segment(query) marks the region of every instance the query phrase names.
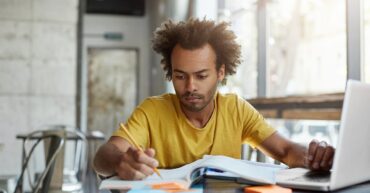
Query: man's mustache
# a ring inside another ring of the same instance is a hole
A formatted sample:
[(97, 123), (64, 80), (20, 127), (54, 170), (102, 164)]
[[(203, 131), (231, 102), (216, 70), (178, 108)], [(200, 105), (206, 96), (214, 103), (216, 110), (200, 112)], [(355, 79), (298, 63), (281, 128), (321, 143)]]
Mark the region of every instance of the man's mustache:
[(204, 97), (203, 96), (199, 94), (190, 92), (187, 92), (181, 96), (184, 98), (189, 97), (195, 97), (200, 99)]

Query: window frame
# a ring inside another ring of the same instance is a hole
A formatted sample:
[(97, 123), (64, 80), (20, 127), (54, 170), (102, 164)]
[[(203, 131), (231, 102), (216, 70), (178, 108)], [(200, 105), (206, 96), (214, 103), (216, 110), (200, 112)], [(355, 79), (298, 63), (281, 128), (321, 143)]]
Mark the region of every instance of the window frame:
[[(346, 0), (346, 6), (347, 10), (346, 14), (347, 36), (347, 79), (362, 80), (364, 76), (363, 75), (363, 47), (362, 43), (363, 35), (362, 29), (363, 13), (362, 6), (363, 0)], [(268, 13), (266, 8), (267, 4), (265, 0), (259, 0), (257, 8), (257, 22), (258, 42), (258, 59), (257, 64), (258, 76), (257, 83), (258, 87), (257, 96), (260, 97), (266, 97), (267, 87), (268, 59), (267, 61), (268, 51), (267, 41), (268, 35), (268, 30), (269, 28), (267, 20), (268, 18)]]
[[(268, 23), (267, 0), (258, 0), (257, 11), (257, 23), (258, 43), (257, 74), (258, 72), (257, 85), (257, 98), (247, 100), (267, 118), (310, 119), (339, 120), (344, 96), (344, 93), (339, 93), (326, 95), (291, 97), (272, 97), (266, 98), (268, 87), (267, 83), (268, 71), (268, 50), (267, 41), (269, 28)], [(347, 52), (347, 79), (364, 80), (363, 47), (362, 39), (363, 41), (363, 12), (362, 8), (363, 0), (346, 0), (346, 8), (347, 44), (346, 48)], [(304, 103), (304, 108), (299, 108), (300, 103)], [(317, 104), (320, 104), (323, 108), (318, 107)], [(331, 106), (334, 100), (335, 105)]]

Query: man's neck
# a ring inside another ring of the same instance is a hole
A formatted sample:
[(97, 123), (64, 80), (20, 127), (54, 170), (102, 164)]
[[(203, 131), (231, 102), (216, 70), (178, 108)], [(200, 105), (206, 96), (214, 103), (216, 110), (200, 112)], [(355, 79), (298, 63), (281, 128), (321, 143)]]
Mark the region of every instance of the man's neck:
[(198, 112), (191, 111), (185, 110), (187, 109), (182, 108), (182, 110), (186, 117), (195, 127), (202, 128), (207, 124), (211, 117), (215, 108), (214, 101), (213, 99), (205, 108)]

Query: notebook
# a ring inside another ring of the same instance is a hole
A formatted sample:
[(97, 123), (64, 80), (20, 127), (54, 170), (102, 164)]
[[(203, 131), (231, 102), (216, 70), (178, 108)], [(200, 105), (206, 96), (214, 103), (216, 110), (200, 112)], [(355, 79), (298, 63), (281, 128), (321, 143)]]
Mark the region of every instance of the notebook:
[(276, 176), (277, 184), (286, 187), (301, 189), (312, 190), (331, 191), (370, 180), (370, 139), (370, 84), (368, 84), (352, 80), (348, 80), (345, 93), (342, 111), (338, 142), (332, 168), (331, 173), (323, 173), (311, 172), (306, 169), (296, 168), (279, 171)]
[(231, 180), (238, 182), (244, 182), (250, 184), (275, 184), (275, 175), (276, 171), (287, 168), (285, 167), (272, 164), (254, 162), (245, 160), (235, 159), (230, 157), (218, 155), (205, 155), (203, 158), (191, 163), (175, 169), (161, 169), (159, 170), (163, 179), (159, 178), (155, 173), (143, 180), (131, 181), (122, 180), (117, 177), (106, 179), (102, 181), (99, 188), (102, 189), (152, 189), (153, 186), (167, 184), (177, 184), (180, 188), (185, 190), (201, 181), (205, 177), (220, 179)]

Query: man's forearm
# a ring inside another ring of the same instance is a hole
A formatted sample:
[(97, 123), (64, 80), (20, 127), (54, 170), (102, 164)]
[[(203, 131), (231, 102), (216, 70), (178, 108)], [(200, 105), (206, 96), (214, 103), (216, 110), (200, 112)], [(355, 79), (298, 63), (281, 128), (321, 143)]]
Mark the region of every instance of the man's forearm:
[(95, 156), (94, 161), (94, 167), (95, 171), (101, 175), (105, 176), (109, 176), (114, 174), (115, 172), (115, 168), (119, 162), (120, 158), (123, 153), (114, 145), (109, 143), (107, 143), (100, 147)]
[(305, 162), (307, 155), (307, 148), (304, 146), (297, 143), (295, 143), (280, 135), (280, 134), (276, 132), (263, 141), (259, 148), (261, 150), (266, 154), (277, 160), (282, 162), (290, 167), (306, 167)]
[(303, 167), (315, 170), (329, 170), (332, 166), (333, 159), (335, 151), (333, 147), (329, 145), (325, 142), (319, 142), (316, 140), (311, 141), (308, 147), (291, 141), (283, 137), (276, 132), (263, 141), (258, 148), (271, 157), (284, 163), (290, 167)]
[(290, 167), (307, 167), (307, 153), (308, 149), (304, 146), (297, 143), (292, 143), (295, 145), (292, 145), (289, 149), (286, 158), (282, 161)]

